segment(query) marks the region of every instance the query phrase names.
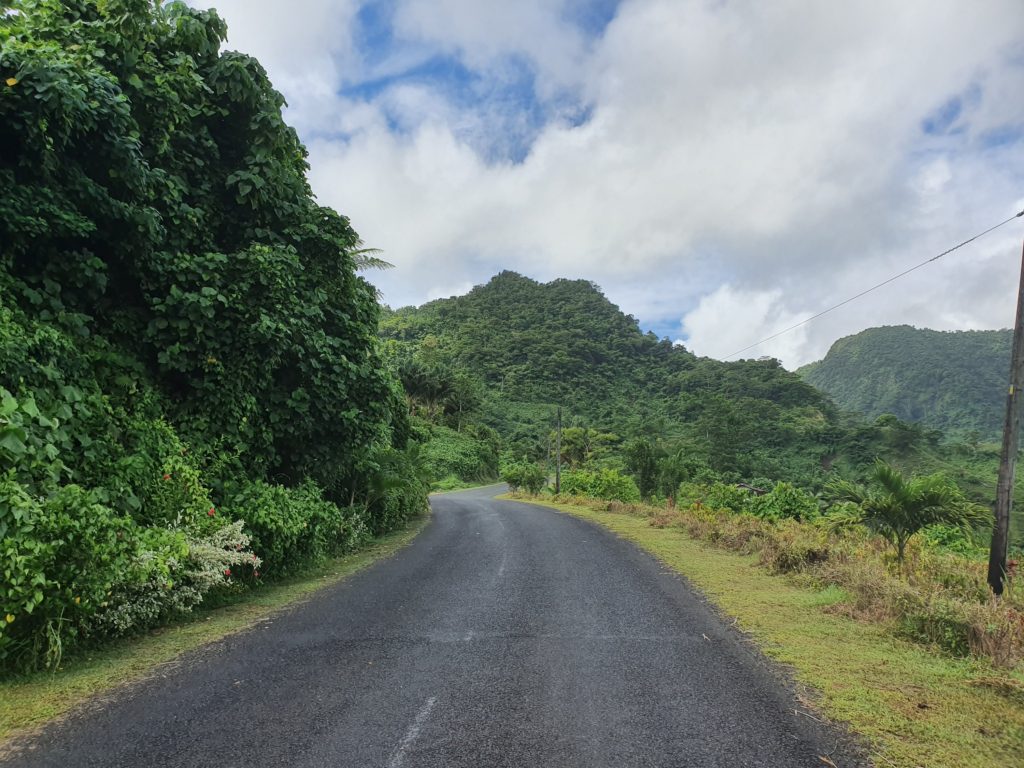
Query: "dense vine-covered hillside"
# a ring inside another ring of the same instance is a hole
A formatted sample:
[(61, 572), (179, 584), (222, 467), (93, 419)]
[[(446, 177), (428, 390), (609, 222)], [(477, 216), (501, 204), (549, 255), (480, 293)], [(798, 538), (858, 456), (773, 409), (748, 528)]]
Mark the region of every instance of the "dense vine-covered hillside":
[(356, 273), (359, 239), (346, 218), (315, 203), (306, 179), (306, 151), (282, 116), (283, 100), (256, 59), (220, 50), (227, 28), (215, 12), (139, 0), (26, 2), (0, 14), (0, 491), (0, 669), (52, 665), (77, 641), (131, 634), (187, 612), (211, 593), (230, 592), (357, 544), (401, 522), (425, 506), (425, 488), (406, 449), (409, 428), (400, 385), (380, 355), (375, 289)]
[(959, 331), (945, 332), (904, 326), (872, 328), (836, 341), (824, 359), (800, 369), (798, 373), (808, 382), (831, 395), (840, 407), (874, 418), (889, 412), (906, 421), (919, 422), (930, 427), (965, 434), (976, 432), (982, 439), (997, 436), (1002, 428), (1012, 335), (1011, 331)]

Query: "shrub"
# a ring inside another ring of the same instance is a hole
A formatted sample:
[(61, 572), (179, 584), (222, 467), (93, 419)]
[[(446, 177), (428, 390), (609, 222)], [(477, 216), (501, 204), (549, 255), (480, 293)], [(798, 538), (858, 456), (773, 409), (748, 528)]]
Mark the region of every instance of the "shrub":
[(908, 607), (901, 620), (901, 628), (903, 633), (920, 642), (932, 643), (955, 656), (968, 656), (971, 650), (972, 620), (968, 606), (961, 602), (942, 598), (928, 600), (914, 599), (914, 605)]
[(603, 469), (596, 471), (576, 470), (563, 473), (561, 481), (561, 492), (568, 495), (579, 496), (587, 496), (607, 500), (613, 500), (628, 503), (638, 503), (641, 499), (639, 489), (632, 478), (612, 469)]
[(431, 489), (434, 491), (450, 491), (464, 488), (465, 482), (455, 475), (451, 474), (444, 477), (431, 483)]
[(810, 566), (827, 561), (832, 553), (828, 533), (821, 529), (806, 525), (801, 525), (793, 520), (783, 520), (776, 524), (770, 535), (763, 537), (763, 545), (761, 551), (761, 562), (767, 565), (776, 572), (788, 572), (801, 571)]
[(683, 481), (679, 485), (676, 492), (676, 505), (680, 508), (687, 508), (697, 503), (703, 504), (709, 486), (694, 482)]
[(885, 538), (896, 551), (898, 564), (902, 567), (905, 559), (907, 544), (921, 529), (938, 524), (966, 527), (986, 521), (987, 515), (979, 506), (967, 500), (957, 485), (940, 473), (929, 475), (908, 477), (891, 465), (878, 461), (872, 472), (869, 485), (864, 486), (842, 479), (835, 479), (828, 484), (827, 490), (837, 504), (831, 517), (836, 526), (861, 524)]
[(410, 443), (405, 450), (389, 449), (376, 451), (368, 465), (366, 484), (369, 488), (363, 504), (365, 525), (371, 535), (381, 535), (395, 529), (426, 510), (429, 485), (429, 471), (424, 452), (418, 444)]
[(43, 501), (32, 497), (10, 475), (0, 483), (0, 553), (4, 566), (4, 580), (0, 584), (0, 664), (24, 668), (57, 665), (64, 649), (78, 641), (85, 621), (103, 604), (115, 583), (128, 571), (137, 542), (137, 528), (131, 519), (119, 516), (78, 486), (65, 486)]
[(747, 490), (731, 484), (716, 482), (707, 489), (702, 503), (715, 509), (726, 509), (738, 513), (744, 511), (750, 494)]
[(475, 431), (468, 428), (461, 433), (446, 427), (434, 426), (431, 430), (430, 438), (422, 447), (423, 458), (430, 480), (436, 480), (453, 474), (464, 480), (473, 482), (492, 480), (498, 476), (497, 456), (492, 440), (485, 436), (478, 438)]
[(185, 588), (182, 578), (189, 552), (189, 542), (184, 532), (157, 528), (147, 528), (139, 531), (139, 545), (124, 576), (111, 590), (87, 625), (88, 635), (100, 637), (117, 637), (133, 634), (153, 627), (172, 616), (189, 612), (201, 598), (192, 588)]
[(761, 495), (751, 495), (745, 500), (744, 510), (762, 519), (771, 520), (793, 519), (806, 521), (816, 519), (819, 515), (819, 506), (815, 497), (790, 483), (777, 482), (769, 493)]
[(920, 535), (926, 545), (946, 552), (969, 556), (973, 556), (986, 553), (986, 548), (978, 543), (971, 529), (960, 526), (954, 526), (946, 524), (935, 524), (921, 530)]
[(345, 510), (323, 499), (320, 489), (310, 481), (295, 489), (259, 481), (250, 481), (230, 489), (223, 506), (226, 514), (244, 523), (251, 539), (252, 550), (263, 560), (266, 573), (282, 573), (354, 547), (366, 538), (365, 511), (354, 507)]
[(544, 488), (547, 478), (542, 468), (532, 462), (520, 462), (506, 467), (502, 474), (502, 479), (507, 483), (513, 492), (522, 489), (531, 494), (536, 495)]
[(207, 522), (208, 510), (213, 506), (210, 494), (202, 473), (194, 461), (189, 448), (165, 420), (133, 418), (128, 421), (124, 437), (125, 453), (110, 469), (104, 482), (113, 502), (118, 502), (141, 525), (151, 526), (202, 527)]

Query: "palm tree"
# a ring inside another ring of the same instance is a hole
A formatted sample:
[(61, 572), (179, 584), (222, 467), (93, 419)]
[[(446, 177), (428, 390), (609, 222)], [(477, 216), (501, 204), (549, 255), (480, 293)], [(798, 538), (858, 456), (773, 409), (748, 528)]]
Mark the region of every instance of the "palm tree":
[(836, 527), (860, 523), (883, 537), (896, 549), (898, 567), (902, 573), (907, 543), (920, 530), (933, 524), (944, 524), (967, 528), (984, 520), (986, 516), (982, 508), (966, 499), (960, 489), (950, 480), (940, 473), (924, 476), (906, 476), (898, 469), (882, 461), (877, 461), (869, 477), (867, 486), (841, 479), (832, 481), (825, 490), (833, 501), (844, 503), (841, 509), (828, 515)]

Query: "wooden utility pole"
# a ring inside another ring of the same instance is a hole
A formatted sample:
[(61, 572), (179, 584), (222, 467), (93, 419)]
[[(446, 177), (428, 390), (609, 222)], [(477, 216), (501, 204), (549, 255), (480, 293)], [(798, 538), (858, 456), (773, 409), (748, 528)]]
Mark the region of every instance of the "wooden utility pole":
[(1009, 387), (1008, 391), (1000, 467), (999, 468), (994, 526), (989, 557), (988, 582), (996, 596), (1003, 594), (1009, 538), (1009, 521), (1013, 498), (1015, 467), (1019, 444), (1021, 413), (1021, 388), (1024, 384), (1024, 248), (1022, 248), (1022, 264), (1013, 339)]
[(560, 494), (561, 446), (562, 430), (561, 411), (561, 407), (557, 408), (557, 432), (556, 443), (555, 466), (555, 493)]

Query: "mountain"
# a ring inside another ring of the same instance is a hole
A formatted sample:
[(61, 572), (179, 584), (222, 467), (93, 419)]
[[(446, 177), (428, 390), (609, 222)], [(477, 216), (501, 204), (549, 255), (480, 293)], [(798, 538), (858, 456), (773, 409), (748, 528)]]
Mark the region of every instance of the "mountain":
[(397, 357), (469, 373), (478, 381), (482, 392), (479, 420), (501, 436), (506, 452), (533, 458), (544, 455), (556, 405), (564, 408), (566, 423), (609, 434), (620, 440), (636, 437), (686, 444), (711, 470), (743, 477), (797, 476), (812, 483), (832, 459), (839, 415), (829, 398), (772, 360), (726, 363), (696, 356), (681, 346), (641, 331), (635, 318), (622, 313), (592, 282), (562, 279), (543, 284), (513, 272), (503, 272), (465, 295), (384, 313), (380, 332)]
[[(497, 464), (524, 461), (551, 468), (556, 408), (561, 407), (564, 426), (562, 456), (567, 465), (627, 472), (643, 487), (644, 460), (662, 475), (657, 492), (667, 496), (679, 481), (752, 483), (761, 487), (782, 480), (817, 493), (834, 474), (861, 479), (879, 458), (910, 472), (947, 474), (976, 502), (993, 504), (999, 447), (973, 440), (961, 441), (926, 422), (912, 423), (888, 411), (918, 392), (917, 408), (944, 414), (953, 430), (998, 431), (1003, 364), (997, 364), (1000, 347), (1008, 353), (1008, 335), (1002, 332), (941, 333), (903, 328), (874, 329), (836, 343), (826, 360), (791, 374), (772, 359), (725, 362), (696, 356), (682, 346), (641, 331), (636, 320), (620, 311), (591, 281), (558, 279), (544, 284), (507, 270), (462, 296), (433, 301), (422, 306), (383, 310), (380, 329), (384, 354), (403, 382), (416, 437), (421, 443), (433, 478), (457, 482), (493, 478)], [(890, 393), (885, 406), (862, 416), (812, 384), (833, 377), (857, 392), (879, 371), (877, 393)], [(1018, 475), (1013, 541), (1024, 545), (1024, 475)], [(922, 412), (908, 407), (898, 413), (913, 419)], [(900, 360), (920, 362), (901, 370)], [(986, 422), (978, 416), (996, 411)]]
[(944, 332), (901, 325), (872, 328), (835, 342), (824, 359), (799, 369), (798, 374), (806, 381), (830, 395), (841, 408), (857, 412), (872, 419), (888, 412), (903, 420), (966, 436), (973, 432), (984, 439), (998, 437), (1002, 427), (1012, 334), (1009, 330)]

